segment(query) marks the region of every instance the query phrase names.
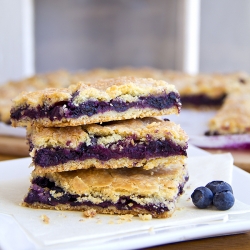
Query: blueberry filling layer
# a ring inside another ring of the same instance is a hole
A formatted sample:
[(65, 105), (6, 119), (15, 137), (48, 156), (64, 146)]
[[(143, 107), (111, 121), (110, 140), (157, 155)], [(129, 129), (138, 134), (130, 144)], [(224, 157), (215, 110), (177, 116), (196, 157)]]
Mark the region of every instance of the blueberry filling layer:
[(221, 106), (226, 96), (227, 95), (221, 95), (220, 97), (216, 98), (210, 98), (209, 96), (202, 94), (200, 95), (193, 95), (183, 96), (181, 97), (181, 101), (183, 105), (189, 105), (187, 104), (198, 106), (202, 105), (211, 106)]
[(160, 110), (176, 106), (179, 111), (181, 107), (180, 101), (180, 97), (176, 92), (171, 92), (168, 94), (164, 93), (160, 95), (156, 96), (143, 96), (138, 98), (138, 101), (134, 102), (125, 102), (118, 98), (113, 99), (109, 102), (90, 100), (75, 106), (74, 99), (77, 95), (77, 93), (73, 95), (72, 100), (55, 103), (53, 106), (37, 106), (36, 108), (32, 108), (27, 105), (21, 108), (11, 110), (11, 118), (16, 120), (20, 120), (24, 117), (28, 117), (32, 119), (36, 119), (48, 117), (51, 121), (56, 120), (60, 120), (63, 118), (77, 118), (86, 115), (90, 117), (91, 116), (109, 111), (123, 112), (131, 108), (152, 108)]
[[(80, 195), (71, 194), (66, 192), (61, 188), (55, 185), (56, 184), (45, 177), (38, 177), (32, 180), (32, 184), (30, 190), (28, 194), (25, 198), (24, 201), (29, 204), (38, 203), (54, 206), (61, 204), (67, 204), (73, 207), (84, 205), (91, 206), (97, 206), (103, 208), (107, 208), (113, 206), (118, 210), (125, 210), (144, 209), (150, 212), (160, 214), (170, 210), (166, 205), (162, 203), (154, 204), (151, 203), (144, 205), (139, 204), (133, 200), (130, 196), (121, 196), (116, 203), (111, 202), (113, 201), (106, 200), (96, 204), (95, 204), (86, 198), (89, 198), (85, 195), (80, 196)], [(182, 194), (184, 184), (179, 185), (179, 191), (177, 196)], [(138, 198), (144, 198), (142, 195)]]
[[(158, 157), (166, 157), (171, 156), (182, 155), (187, 156), (187, 143), (183, 146), (178, 145), (173, 142), (169, 140), (150, 140), (143, 142), (139, 140), (138, 141), (131, 138), (127, 138), (126, 140), (121, 140), (115, 143), (111, 143), (107, 147), (97, 144), (95, 139), (92, 139), (92, 144), (87, 146), (86, 143), (82, 143), (75, 149), (63, 148), (59, 147), (51, 148), (45, 148), (37, 150), (35, 154), (34, 159), (35, 164), (44, 167), (54, 166), (59, 164), (63, 164), (69, 161), (83, 161), (87, 159), (97, 159), (101, 161), (107, 161), (111, 159), (127, 158), (136, 160), (153, 158)], [(32, 144), (31, 147), (32, 150)]]

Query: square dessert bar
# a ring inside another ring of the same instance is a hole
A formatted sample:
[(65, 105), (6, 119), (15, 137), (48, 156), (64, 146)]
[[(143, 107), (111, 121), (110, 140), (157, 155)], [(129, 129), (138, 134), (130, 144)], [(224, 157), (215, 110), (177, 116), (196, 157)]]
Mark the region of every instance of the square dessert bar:
[(62, 210), (72, 210), (85, 211), (91, 209), (95, 209), (97, 213), (114, 214), (131, 214), (135, 215), (144, 214), (150, 214), (155, 218), (165, 218), (171, 216), (175, 209), (177, 199), (183, 192), (183, 188), (188, 179), (188, 174), (186, 166), (181, 164), (172, 164), (167, 168), (165, 167), (152, 169), (147, 171), (140, 168), (104, 169), (91, 168), (86, 170), (78, 170), (65, 172), (47, 173), (40, 174), (33, 170), (31, 184), (28, 193), (24, 199), (22, 205), (33, 208), (38, 208)]
[(244, 92), (242, 91), (230, 94), (226, 99), (223, 105), (213, 118), (209, 122), (209, 130), (205, 135), (216, 135), (239, 134), (250, 134), (250, 88), (246, 87)]
[(33, 158), (33, 162), (38, 172), (57, 172), (81, 169), (86, 169), (92, 167), (108, 169), (140, 167), (147, 169), (151, 169), (158, 166), (180, 162), (184, 164), (187, 156), (188, 138), (187, 134), (182, 130), (180, 126), (170, 121), (165, 121), (154, 118), (143, 118), (141, 119), (135, 119), (120, 121), (109, 122), (100, 124), (94, 124), (71, 127), (37, 127), (33, 125), (27, 127), (27, 137), (30, 147), (30, 154)]
[(74, 126), (86, 124), (98, 123), (116, 120), (120, 120), (172, 114), (179, 114), (181, 106), (179, 93), (173, 85), (161, 80), (154, 80), (149, 78), (121, 77), (119, 78), (103, 79), (90, 83), (82, 82), (69, 86), (69, 88), (62, 88), (60, 89), (52, 88), (34, 92), (25, 92), (21, 94), (13, 100), (13, 105), (11, 111), (11, 120), (13, 126), (26, 126), (30, 123), (35, 123), (47, 127), (57, 127)]

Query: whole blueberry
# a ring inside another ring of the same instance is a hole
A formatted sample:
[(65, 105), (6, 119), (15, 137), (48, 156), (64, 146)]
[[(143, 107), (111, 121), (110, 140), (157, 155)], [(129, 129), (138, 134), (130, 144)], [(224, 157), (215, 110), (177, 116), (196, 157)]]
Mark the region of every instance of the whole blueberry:
[(213, 194), (225, 191), (231, 191), (229, 192), (233, 193), (232, 187), (226, 182), (218, 180), (210, 182), (205, 186), (208, 188), (212, 191)]
[(213, 194), (211, 190), (205, 187), (199, 187), (195, 189), (191, 195), (192, 201), (195, 206), (202, 209), (205, 208), (206, 208), (212, 204), (213, 198)]
[(234, 204), (235, 200), (234, 195), (229, 191), (221, 191), (223, 192), (216, 193), (214, 196), (213, 201), (213, 205), (219, 210), (227, 210), (231, 208)]

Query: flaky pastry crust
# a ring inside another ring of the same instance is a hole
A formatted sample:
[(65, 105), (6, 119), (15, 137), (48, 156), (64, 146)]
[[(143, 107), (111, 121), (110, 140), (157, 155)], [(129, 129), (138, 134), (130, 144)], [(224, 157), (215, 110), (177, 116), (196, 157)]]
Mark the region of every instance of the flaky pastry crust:
[[(88, 201), (94, 205), (87, 205), (83, 204), (78, 206), (72, 206), (68, 204), (58, 204), (54, 206), (37, 202), (33, 203), (23, 202), (23, 205), (34, 208), (41, 208), (63, 210), (73, 210), (84, 211), (93, 208), (99, 213), (118, 214), (151, 214), (156, 218), (165, 218), (170, 216), (174, 212), (177, 199), (180, 194), (180, 187), (183, 187), (188, 177), (187, 168), (179, 163), (168, 167), (159, 168), (149, 171), (136, 168), (131, 169), (105, 170), (92, 168), (87, 170), (81, 170), (58, 173), (54, 173), (38, 174), (35, 169), (32, 174), (32, 178), (45, 177), (54, 182), (56, 186), (62, 188), (64, 193), (79, 195), (78, 202)], [(127, 197), (141, 206), (141, 207), (130, 208), (121, 210), (114, 206), (121, 197)], [(160, 203), (168, 207), (168, 210), (161, 213), (147, 210), (144, 206), (155, 204), (157, 205)], [(114, 205), (104, 208), (98, 206), (98, 204), (109, 200)], [(50, 194), (56, 198), (62, 195), (52, 190)]]
[(144, 142), (149, 136), (152, 140), (163, 139), (171, 140), (178, 144), (183, 145), (188, 141), (188, 136), (181, 127), (173, 122), (159, 119), (151, 117), (152, 118), (132, 119), (130, 120), (116, 121), (100, 124), (94, 124), (72, 127), (47, 127), (27, 126), (27, 136), (35, 148), (54, 147), (76, 148), (80, 143), (85, 142), (90, 145), (92, 136), (98, 137), (97, 144), (101, 145), (105, 145), (127, 138), (125, 137), (133, 136), (137, 139), (142, 139)]

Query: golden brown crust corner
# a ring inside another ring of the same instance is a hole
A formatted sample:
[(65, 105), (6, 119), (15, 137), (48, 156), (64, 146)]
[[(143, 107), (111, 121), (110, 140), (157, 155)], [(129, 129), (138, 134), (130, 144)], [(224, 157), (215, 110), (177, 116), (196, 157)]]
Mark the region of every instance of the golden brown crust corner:
[(226, 99), (223, 105), (216, 114), (209, 122), (209, 131), (213, 134), (214, 132), (218, 133), (222, 135), (231, 134), (250, 134), (250, 88), (248, 92), (242, 93), (238, 93), (230, 94)]

